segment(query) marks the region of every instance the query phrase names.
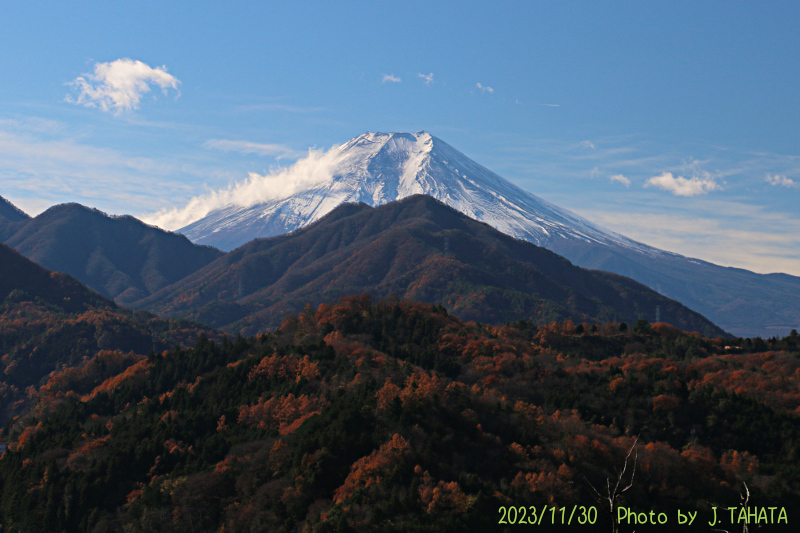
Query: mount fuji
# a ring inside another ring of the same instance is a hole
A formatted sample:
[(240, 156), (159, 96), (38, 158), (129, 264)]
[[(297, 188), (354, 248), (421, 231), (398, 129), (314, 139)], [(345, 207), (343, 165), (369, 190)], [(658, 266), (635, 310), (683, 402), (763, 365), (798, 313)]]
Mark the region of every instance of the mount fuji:
[[(280, 184), (275, 184), (276, 193), (231, 203), (208, 213), (202, 218), (178, 230), (194, 242), (231, 250), (253, 239), (288, 233), (318, 220), (342, 203), (361, 202), (374, 207), (417, 194), (429, 195), (472, 218), (486, 223), (504, 233), (553, 250), (579, 266), (610, 271), (630, 277), (703, 314), (728, 331), (739, 336), (771, 336), (788, 334), (790, 329), (800, 327), (800, 278), (783, 274), (758, 274), (740, 269), (723, 267), (652, 247), (610, 231), (521, 189), (429, 133), (422, 131), (415, 133), (365, 133), (323, 154), (310, 175), (302, 180), (302, 185), (279, 195)], [(658, 320), (658, 310), (654, 308), (650, 320)]]
[(584, 219), (523, 190), (486, 168), (480, 165), (438, 138), (423, 131), (415, 133), (365, 133), (327, 153), (325, 164), (328, 177), (290, 196), (244, 206), (229, 205), (211, 212), (203, 218), (178, 230), (195, 243), (211, 245), (226, 250), (231, 250), (255, 238), (284, 234), (316, 221), (342, 203), (359, 202), (375, 207), (416, 194), (429, 195), (474, 219), (484, 222), (504, 233), (543, 246), (557, 239), (575, 240), (621, 246), (646, 252), (656, 250), (599, 227)]

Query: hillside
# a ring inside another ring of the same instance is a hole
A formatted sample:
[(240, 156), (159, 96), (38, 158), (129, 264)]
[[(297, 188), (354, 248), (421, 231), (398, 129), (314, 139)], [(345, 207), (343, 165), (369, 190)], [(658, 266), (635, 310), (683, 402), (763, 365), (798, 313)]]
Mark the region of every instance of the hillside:
[[(666, 324), (601, 324), (594, 330), (587, 324), (555, 323), (540, 327), (524, 322), (498, 328), (460, 321), (437, 306), (360, 296), (288, 317), (275, 333), (215, 344), (201, 337), (193, 349), (175, 349), (155, 354), (118, 374), (95, 375), (69, 370), (51, 376), (31, 414), (6, 426), (9, 451), (0, 458), (0, 522), (7, 530), (168, 532), (259, 531), (312, 532), (420, 532), (511, 531), (532, 525), (502, 525), (502, 508), (544, 516), (536, 531), (611, 531), (611, 519), (593, 491), (613, 486), (623, 468), (622, 486), (632, 485), (616, 502), (639, 512), (665, 513), (669, 525), (652, 528), (624, 524), (621, 531), (708, 531), (712, 505), (737, 508), (746, 482), (752, 508), (776, 507), (771, 523), (759, 522), (765, 532), (788, 531), (800, 490), (800, 473), (793, 455), (800, 445), (797, 335), (762, 346), (733, 345), (680, 331)], [(678, 510), (698, 514), (694, 525), (677, 525)], [(573, 508), (582, 525), (565, 526)]]
[(90, 290), (69, 276), (59, 272), (51, 272), (27, 259), (17, 252), (5, 245), (0, 244), (0, 298), (4, 301), (15, 298), (26, 297), (67, 312), (80, 312), (92, 307), (107, 307), (116, 308), (114, 304), (95, 292)]
[(429, 196), (419, 195), (374, 208), (361, 204), (342, 205), (313, 225), (282, 236), (257, 240), (240, 247), (184, 279), (133, 305), (165, 316), (191, 318), (228, 331), (250, 334), (276, 326), (284, 314), (347, 294), (365, 292), (380, 296), (394, 295), (443, 305), (463, 319), (494, 323), (523, 319), (539, 323), (568, 318), (578, 321), (603, 322), (614, 320), (631, 322), (659, 311), (663, 319), (681, 328), (716, 336), (725, 333), (700, 315), (634, 281), (612, 274), (578, 268), (550, 251), (505, 235), (485, 224), (473, 220)]
[(146, 312), (134, 312), (124, 309), (63, 273), (51, 272), (25, 258), (7, 246), (0, 244), (0, 390), (0, 423), (21, 412), (34, 396), (43, 379), (56, 370), (84, 366), (99, 355), (108, 365), (107, 373), (131, 364), (151, 351), (189, 343), (201, 333), (214, 336), (214, 332), (205, 327), (183, 321), (162, 320)]
[(4, 237), (4, 242), (28, 258), (51, 270), (67, 273), (105, 296), (125, 305), (151, 294), (163, 287), (177, 281), (221, 256), (222, 252), (211, 247), (194, 245), (183, 236), (149, 226), (130, 216), (113, 217), (96, 210), (76, 204), (65, 204), (52, 207), (33, 219), (18, 221), (10, 234)]

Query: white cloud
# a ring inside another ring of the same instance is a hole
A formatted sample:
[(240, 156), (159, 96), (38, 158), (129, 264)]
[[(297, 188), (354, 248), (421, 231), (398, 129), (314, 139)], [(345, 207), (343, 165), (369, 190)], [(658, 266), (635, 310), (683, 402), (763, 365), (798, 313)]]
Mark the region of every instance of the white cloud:
[(789, 178), (784, 175), (778, 175), (780, 174), (773, 175), (767, 174), (765, 181), (769, 184), (773, 186), (781, 186), (789, 188), (795, 186), (795, 182), (790, 178)]
[(650, 178), (645, 182), (644, 187), (656, 187), (668, 191), (677, 196), (690, 197), (708, 193), (708, 192), (721, 189), (721, 187), (711, 176), (706, 176), (702, 178), (694, 177), (687, 179), (681, 176), (675, 177), (669, 172), (665, 172), (660, 175)]
[(307, 157), (301, 159), (289, 167), (275, 170), (266, 175), (249, 172), (248, 178), (223, 189), (192, 198), (184, 207), (167, 209), (141, 218), (146, 222), (170, 230), (176, 230), (202, 218), (214, 210), (231, 205), (247, 207), (272, 200), (282, 199), (298, 192), (324, 183), (330, 180), (333, 174), (333, 169), (338, 163), (340, 151), (334, 148), (325, 152), (318, 150), (310, 150)]
[(476, 87), (482, 92), (486, 93), (490, 93), (490, 94), (494, 92), (493, 88), (489, 86), (484, 86), (480, 83), (476, 83)]
[(434, 74), (432, 73), (427, 74), (418, 73), (418, 77), (421, 78), (426, 85), (430, 85), (434, 83)]
[(382, 80), (383, 83), (390, 82), (395, 83), (399, 83), (403, 80), (399, 77), (394, 76), (394, 74), (384, 74)]
[(626, 187), (629, 187), (631, 183), (630, 179), (629, 179), (624, 176), (620, 174), (618, 174), (610, 176), (610, 181), (613, 182), (617, 182), (622, 184)]
[(300, 157), (304, 153), (296, 151), (285, 145), (277, 144), (263, 144), (246, 141), (217, 139), (212, 139), (204, 142), (203, 147), (229, 152), (233, 151), (248, 154), (255, 154), (265, 156), (272, 156), (278, 158), (287, 158)]
[(86, 73), (68, 84), (77, 88), (79, 92), (76, 99), (67, 96), (65, 101), (90, 107), (98, 107), (104, 111), (112, 111), (117, 115), (123, 112), (138, 109), (140, 100), (143, 95), (150, 91), (150, 84), (158, 85), (165, 94), (169, 88), (177, 90), (180, 81), (166, 71), (166, 66), (153, 68), (142, 62), (125, 58), (106, 63), (95, 63), (94, 73)]

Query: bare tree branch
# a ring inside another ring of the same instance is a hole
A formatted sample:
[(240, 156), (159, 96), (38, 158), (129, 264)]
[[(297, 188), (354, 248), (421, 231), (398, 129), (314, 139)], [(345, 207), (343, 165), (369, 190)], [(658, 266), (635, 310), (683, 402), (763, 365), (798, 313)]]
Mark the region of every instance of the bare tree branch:
[[(639, 437), (637, 436), (634, 441), (625, 458), (621, 471), (614, 469), (617, 475), (613, 489), (612, 488), (610, 478), (606, 478), (606, 495), (602, 495), (591, 483), (588, 479), (584, 477), (586, 483), (593, 493), (592, 498), (611, 516), (612, 524), (612, 533), (619, 533), (619, 527), (616, 514), (618, 504), (618, 500), (620, 496), (632, 488), (634, 481), (638, 459), (638, 452), (636, 449)], [(627, 472), (632, 453), (634, 455), (632, 471), (627, 484), (624, 488), (620, 489)]]

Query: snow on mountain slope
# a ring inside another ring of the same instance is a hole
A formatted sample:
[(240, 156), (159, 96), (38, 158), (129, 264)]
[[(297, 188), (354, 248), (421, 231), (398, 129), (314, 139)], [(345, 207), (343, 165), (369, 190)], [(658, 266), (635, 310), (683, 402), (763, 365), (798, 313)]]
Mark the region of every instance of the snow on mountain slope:
[(233, 201), (178, 230), (195, 242), (230, 250), (255, 238), (282, 234), (314, 222), (344, 202), (363, 202), (374, 207), (415, 194), (430, 195), (473, 218), (487, 223), (502, 232), (543, 246), (556, 238), (617, 245), (653, 254), (661, 252), (599, 227), (576, 215), (523, 190), (477, 163), (438, 138), (423, 131), (415, 133), (366, 133), (320, 156), (323, 176), (305, 180), (306, 187), (286, 195), (274, 194), (275, 198), (258, 201), (258, 194)]

